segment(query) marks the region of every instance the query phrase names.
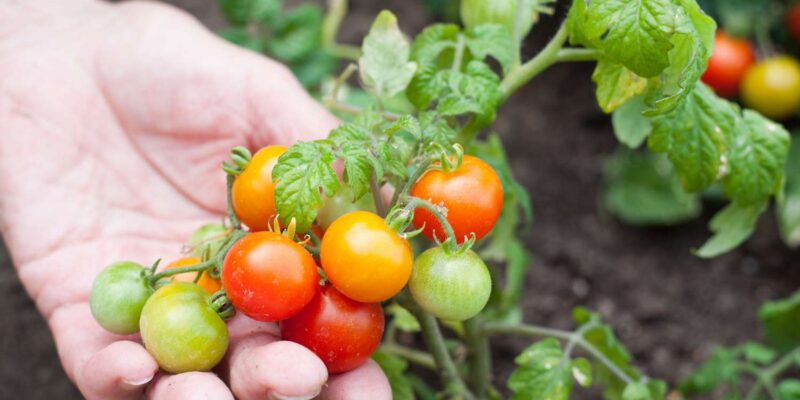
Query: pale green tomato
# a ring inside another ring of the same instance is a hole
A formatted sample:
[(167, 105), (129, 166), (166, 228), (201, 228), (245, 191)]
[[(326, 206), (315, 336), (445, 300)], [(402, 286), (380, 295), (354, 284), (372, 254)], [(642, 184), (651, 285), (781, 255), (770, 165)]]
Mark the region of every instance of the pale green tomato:
[(194, 257), (202, 258), (202, 257), (207, 248), (209, 253), (209, 258), (215, 257), (225, 242), (228, 231), (223, 225), (211, 223), (213, 224), (206, 224), (195, 230), (190, 239), (189, 244), (195, 246), (191, 254)]
[(141, 337), (146, 349), (156, 360), (161, 368), (170, 373), (179, 373), (193, 371), (208, 371), (219, 363), (225, 354), (228, 344), (228, 333), (226, 325), (219, 315), (210, 307), (208, 294), (196, 284), (184, 282), (175, 282), (158, 289), (146, 303), (142, 311), (140, 322)]
[(354, 201), (354, 195), (352, 189), (347, 185), (342, 185), (333, 197), (325, 197), (322, 207), (318, 210), (317, 219), (318, 224), (323, 230), (327, 230), (332, 223), (341, 216), (354, 211), (367, 211), (375, 213), (375, 204), (372, 196), (368, 193)]
[(139, 329), (139, 320), (144, 304), (153, 293), (153, 289), (147, 280), (145, 267), (133, 262), (118, 262), (108, 266), (95, 278), (92, 288), (89, 301), (91, 312), (96, 321), (105, 329), (115, 334), (129, 334), (136, 333)]
[(410, 291), (414, 299), (424, 310), (437, 317), (446, 320), (461, 321), (471, 318), (479, 313), (487, 304), (491, 291), (491, 276), (485, 264), (475, 252), (468, 250), (460, 254), (447, 254), (440, 246), (426, 250), (416, 258), (409, 284)]
[[(509, 33), (513, 34), (517, 13), (518, 0), (461, 0), (461, 6), (460, 11), (462, 22), (466, 28), (471, 29), (479, 25), (486, 24), (498, 24), (503, 25), (507, 29)], [(522, 13), (520, 17), (520, 38), (524, 37), (530, 30), (534, 22), (534, 18), (533, 1), (528, 0), (522, 7)]]

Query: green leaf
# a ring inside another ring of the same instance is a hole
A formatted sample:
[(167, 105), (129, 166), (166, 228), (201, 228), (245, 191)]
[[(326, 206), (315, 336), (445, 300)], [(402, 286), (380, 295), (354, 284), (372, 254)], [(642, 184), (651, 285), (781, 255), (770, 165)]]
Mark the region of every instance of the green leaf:
[(795, 134), (791, 143), (785, 170), (786, 181), (784, 194), (778, 197), (776, 213), (782, 237), (785, 243), (790, 247), (795, 248), (800, 246), (800, 137)]
[(362, 81), (366, 87), (371, 88), (379, 98), (390, 97), (404, 90), (412, 79), (417, 68), (417, 63), (409, 61), (410, 53), (410, 45), (399, 29), (396, 18), (391, 12), (384, 10), (376, 18), (362, 45), (363, 54), (359, 60), (359, 68)]
[(591, 386), (592, 382), (592, 370), (590, 362), (584, 358), (577, 358), (572, 360), (572, 374), (576, 382), (583, 387), (587, 387)]
[(652, 400), (653, 398), (650, 392), (648, 387), (643, 383), (639, 382), (632, 382), (626, 386), (622, 394), (622, 400)]
[(263, 42), (258, 38), (254, 36), (244, 27), (229, 27), (219, 32), (219, 35), (224, 39), (236, 45), (259, 53), (263, 51)]
[(647, 108), (641, 96), (636, 96), (627, 101), (614, 111), (612, 115), (612, 123), (616, 137), (622, 143), (631, 148), (638, 148), (650, 134), (652, 130), (652, 125), (649, 119), (642, 114)]
[(510, 32), (501, 25), (497, 24), (483, 24), (475, 27), (467, 31), (465, 42), (466, 46), (472, 55), (480, 60), (490, 56), (496, 59), (500, 64), (504, 73), (507, 72), (514, 57), (515, 47)]
[(730, 168), (728, 173), (722, 180), (722, 186), (728, 196), (736, 201), (747, 203), (759, 202), (782, 189), (785, 165), (788, 153), (790, 139), (788, 133), (781, 125), (777, 124), (750, 110), (745, 110), (743, 116), (743, 124), (739, 125), (729, 151), (728, 156)]
[(768, 302), (762, 305), (759, 311), (759, 317), (765, 329), (765, 335), (770, 345), (781, 353), (787, 352), (794, 348), (800, 346), (800, 329), (798, 329), (798, 321), (800, 321), (800, 291), (797, 291), (790, 297), (786, 299)]
[(742, 347), (742, 351), (745, 357), (745, 359), (753, 363), (762, 364), (762, 365), (771, 363), (777, 356), (775, 351), (767, 347), (756, 342), (747, 342)]
[(685, 380), (680, 383), (679, 387), (682, 392), (687, 395), (710, 393), (722, 384), (731, 384), (735, 385), (739, 378), (738, 360), (739, 350), (722, 348), (717, 348), (707, 360)]
[(800, 400), (800, 380), (796, 379), (789, 378), (782, 381), (778, 384), (778, 394), (780, 400)]
[(303, 86), (307, 88), (312, 88), (317, 86), (325, 79), (329, 77), (336, 69), (339, 64), (339, 60), (335, 57), (328, 53), (323, 51), (315, 51), (309, 56), (298, 61), (288, 64), (291, 70)]
[(652, 77), (658, 74), (669, 65), (668, 59), (664, 57), (672, 48), (671, 38), (675, 23), (675, 15), (679, 9), (671, 0), (596, 0), (589, 3), (585, 13), (583, 32), (585, 38), (599, 48), (603, 49), (604, 55), (609, 61), (621, 64), (638, 75), (644, 77)]
[(398, 357), (385, 353), (378, 349), (372, 354), (372, 358), (381, 368), (389, 381), (392, 392), (392, 398), (395, 400), (414, 400), (414, 395), (411, 383), (404, 374), (408, 366), (406, 361)]
[(699, 195), (686, 193), (682, 188), (668, 159), (664, 155), (649, 153), (637, 153), (620, 148), (605, 164), (604, 173), (605, 184), (602, 196), (604, 206), (612, 214), (628, 224), (639, 225), (672, 225), (695, 218), (701, 211)]
[(485, 63), (473, 60), (468, 63), (464, 72), (446, 70), (441, 72), (445, 83), (445, 94), (441, 96), (436, 108), (437, 112), (444, 116), (455, 116), (470, 113), (474, 113), (480, 126), (484, 126), (493, 121), (496, 115), (496, 109), (502, 100), (502, 94), (499, 89), (500, 78)]
[(393, 316), (394, 325), (400, 330), (406, 332), (419, 332), (421, 328), (417, 319), (408, 310), (396, 303), (392, 303), (385, 309), (387, 313)]
[(569, 360), (564, 358), (559, 342), (553, 338), (548, 338), (533, 344), (516, 357), (515, 362), (518, 366), (508, 379), (508, 386), (513, 392), (512, 399), (567, 400), (572, 390)]
[(738, 117), (736, 109), (728, 102), (717, 97), (710, 88), (702, 84), (697, 84), (692, 92), (679, 107), (669, 113), (652, 118), (653, 130), (647, 143), (653, 152), (665, 152), (673, 163), (684, 188), (688, 191), (698, 191), (707, 187), (724, 173), (723, 164), (730, 136), (734, 131)]
[(725, 253), (736, 247), (752, 235), (759, 217), (764, 211), (768, 205), (768, 201), (764, 201), (748, 204), (743, 204), (735, 202), (731, 203), (715, 215), (711, 220), (709, 226), (714, 235), (704, 243), (702, 247), (695, 252), (696, 255), (703, 258), (712, 258)]
[(583, 29), (586, 27), (586, 0), (573, 0), (567, 16), (566, 23), (570, 44), (575, 45), (580, 45), (591, 48), (593, 46)]
[(322, 206), (321, 188), (328, 197), (333, 196), (338, 189), (340, 184), (332, 164), (336, 159), (332, 144), (326, 141), (300, 142), (291, 147), (279, 159), (273, 170), (273, 180), (278, 182), (275, 188), (275, 195), (276, 209), (283, 223), (287, 224), (292, 218), (296, 219), (296, 229), (298, 233), (306, 232), (316, 217), (317, 209)]
[(230, 24), (234, 26), (245, 26), (249, 21), (266, 22), (270, 21), (280, 12), (281, 4), (281, 0), (219, 0), (219, 4), (223, 15)]
[(274, 32), (268, 44), (268, 52), (273, 57), (289, 63), (294, 63), (311, 56), (315, 52), (320, 51), (323, 15), (320, 7), (309, 5), (303, 5), (287, 12), (277, 22), (273, 28)]
[(607, 113), (611, 113), (630, 99), (635, 96), (643, 92), (647, 84), (647, 80), (637, 75), (623, 66), (619, 64), (601, 59), (598, 63), (592, 76), (592, 79), (597, 85), (596, 95), (598, 103), (603, 111)]
[(461, 29), (455, 24), (435, 24), (428, 27), (416, 36), (411, 51), (411, 59), (418, 63), (416, 74), (409, 84), (407, 90), (407, 95), (410, 102), (420, 110), (427, 109), (443, 89), (445, 83), (438, 72), (440, 68), (449, 67), (453, 61), (457, 37)]

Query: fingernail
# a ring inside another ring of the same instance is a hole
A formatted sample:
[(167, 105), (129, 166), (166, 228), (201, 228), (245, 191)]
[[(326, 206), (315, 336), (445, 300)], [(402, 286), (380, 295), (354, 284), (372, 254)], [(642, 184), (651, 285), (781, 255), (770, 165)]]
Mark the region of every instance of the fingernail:
[(309, 400), (315, 398), (320, 392), (319, 390), (318, 392), (312, 395), (308, 396), (288, 396), (276, 393), (273, 393), (270, 397), (275, 400)]
[(122, 385), (131, 388), (137, 388), (148, 383), (152, 380), (154, 376), (150, 374), (150, 376), (140, 380), (134, 380), (124, 379), (121, 381)]

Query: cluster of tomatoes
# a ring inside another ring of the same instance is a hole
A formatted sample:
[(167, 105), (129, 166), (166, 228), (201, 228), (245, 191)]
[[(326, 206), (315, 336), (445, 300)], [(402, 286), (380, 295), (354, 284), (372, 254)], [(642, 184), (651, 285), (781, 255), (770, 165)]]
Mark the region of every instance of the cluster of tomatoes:
[[(718, 31), (715, 36), (714, 50), (702, 79), (707, 84), (713, 88), (718, 95), (730, 98), (739, 97), (744, 105), (772, 119), (783, 120), (793, 117), (800, 111), (800, 61), (787, 54), (770, 55), (760, 60), (756, 57), (755, 46), (748, 40), (731, 36), (722, 31)], [(789, 33), (800, 43), (800, 6), (796, 6), (787, 15), (786, 22)]]
[[(463, 320), (473, 317), (485, 307), (491, 291), (491, 277), (485, 264), (468, 246), (491, 231), (499, 216), (503, 200), (502, 185), (494, 169), (476, 157), (464, 156), (462, 162), (449, 168), (434, 164), (412, 185), (404, 206), (423, 201), (429, 207), (407, 210), (406, 224), (393, 224), (377, 214), (372, 196), (354, 200), (352, 192), (346, 185), (320, 207), (313, 235), (300, 238), (290, 228), (280, 231), (276, 217), (272, 169), (287, 148), (269, 145), (247, 159), (233, 181), (229, 197), (234, 215), (248, 229), (211, 224), (198, 229), (189, 241), (192, 255), (175, 261), (159, 272), (156, 264), (149, 268), (133, 262), (118, 262), (107, 267), (94, 281), (90, 301), (92, 312), (99, 325), (116, 334), (140, 333), (143, 344), (164, 370), (173, 373), (210, 370), (223, 359), (229, 342), (225, 320), (236, 311), (258, 321), (278, 322), (283, 339), (299, 343), (318, 355), (332, 374), (352, 370), (365, 362), (379, 345), (385, 328), (382, 304), (408, 287), (408, 291), (421, 309), (446, 320)], [(409, 222), (437, 244), (415, 257), (405, 231)], [(395, 208), (405, 210), (402, 203)]]

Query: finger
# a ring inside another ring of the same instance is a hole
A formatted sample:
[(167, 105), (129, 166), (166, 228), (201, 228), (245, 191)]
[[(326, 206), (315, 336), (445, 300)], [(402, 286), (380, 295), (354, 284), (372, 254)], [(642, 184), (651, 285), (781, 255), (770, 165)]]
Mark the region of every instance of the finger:
[(203, 400), (207, 399), (212, 400), (233, 400), (233, 396), (223, 381), (215, 374), (208, 372), (189, 372), (175, 375), (159, 374), (147, 390), (147, 398), (154, 400)]
[(331, 376), (326, 386), (320, 395), (320, 399), (325, 400), (392, 400), (392, 395), (391, 388), (388, 380), (378, 364), (369, 359), (365, 364), (354, 370), (341, 374)]
[(327, 370), (321, 360), (309, 350), (296, 343), (277, 340), (277, 325), (258, 322), (239, 314), (230, 324), (231, 344), (228, 355), (229, 381), (231, 389), (237, 398), (244, 400), (270, 398), (292, 398), (301, 399), (312, 398), (318, 394), (328, 377)]
[(67, 374), (71, 377), (86, 399), (132, 399), (140, 397), (145, 387), (152, 379), (158, 369), (157, 363), (140, 344), (133, 341), (134, 337), (127, 337), (110, 334), (98, 325), (92, 317), (87, 303), (78, 303), (58, 308), (50, 317), (50, 327), (53, 332), (59, 356)]

